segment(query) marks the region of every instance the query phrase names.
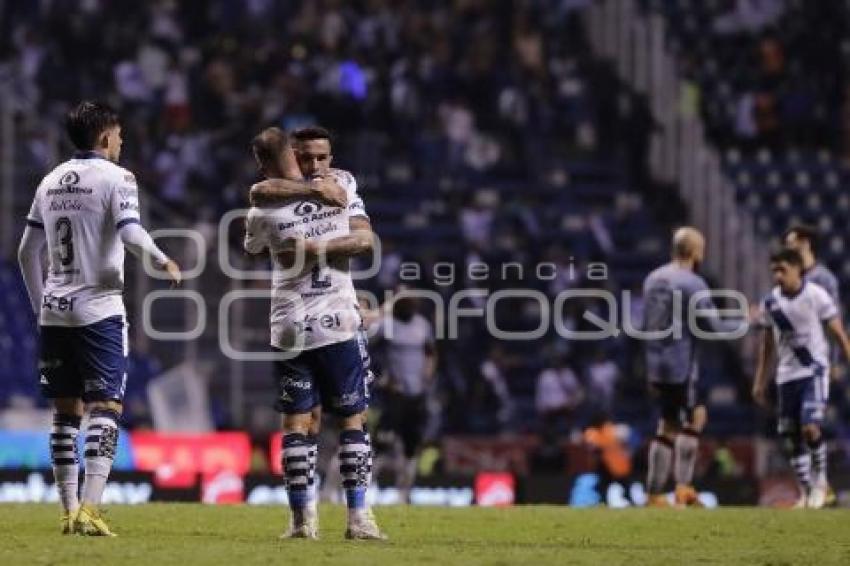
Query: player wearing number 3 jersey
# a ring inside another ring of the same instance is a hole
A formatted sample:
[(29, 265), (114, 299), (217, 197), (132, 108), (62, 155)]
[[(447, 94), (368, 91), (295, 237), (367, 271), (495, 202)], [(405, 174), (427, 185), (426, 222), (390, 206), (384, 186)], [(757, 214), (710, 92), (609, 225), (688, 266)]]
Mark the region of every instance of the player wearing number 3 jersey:
[[(67, 132), (79, 153), (58, 166), (43, 179), (36, 191), (19, 251), (19, 261), (33, 308), (39, 320), (41, 344), (39, 365), (42, 390), (56, 408), (50, 442), (54, 473), (63, 507), (62, 532), (107, 536), (113, 535), (96, 510), (108, 476), (118, 441), (118, 426), (125, 386), (128, 349), (126, 315), (122, 299), (125, 246), (137, 255), (146, 254), (177, 284), (181, 278), (179, 267), (159, 250), (140, 222), (138, 192), (134, 175), (116, 164), (122, 143), (117, 115), (106, 105), (84, 101), (67, 116)], [(84, 409), (90, 413), (85, 448), (85, 481), (80, 502), (78, 490), (79, 461), (76, 441)], [(46, 246), (47, 274), (42, 271), (41, 256)]]

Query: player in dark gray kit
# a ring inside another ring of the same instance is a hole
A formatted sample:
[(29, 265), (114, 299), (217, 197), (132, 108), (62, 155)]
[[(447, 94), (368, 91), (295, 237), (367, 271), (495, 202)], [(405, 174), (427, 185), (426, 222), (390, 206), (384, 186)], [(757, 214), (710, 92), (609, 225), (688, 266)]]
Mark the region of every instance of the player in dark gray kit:
[[(660, 333), (663, 337), (645, 341), (647, 372), (651, 390), (659, 405), (661, 414), (656, 437), (651, 441), (649, 450), (647, 487), (649, 492), (648, 506), (667, 506), (668, 502), (664, 494), (672, 466), (676, 489), (676, 504), (686, 506), (700, 506), (697, 494), (692, 484), (699, 443), (699, 436), (706, 423), (707, 417), (705, 407), (697, 401), (696, 386), (699, 369), (698, 341), (689, 325), (688, 309), (692, 298), (698, 293), (709, 291), (706, 282), (696, 272), (704, 257), (705, 239), (699, 231), (690, 227), (682, 227), (675, 232), (672, 243), (672, 260), (650, 273), (644, 282), (644, 331)], [(709, 296), (696, 299), (695, 306), (701, 310), (700, 327), (716, 333), (733, 331), (740, 325), (720, 320)]]
[(785, 246), (798, 252), (803, 260), (804, 275), (806, 280), (815, 283), (825, 289), (834, 303), (840, 307), (838, 279), (829, 268), (819, 261), (816, 256), (819, 242), (818, 231), (813, 227), (805, 225), (795, 225), (786, 230), (783, 236), (783, 242)]

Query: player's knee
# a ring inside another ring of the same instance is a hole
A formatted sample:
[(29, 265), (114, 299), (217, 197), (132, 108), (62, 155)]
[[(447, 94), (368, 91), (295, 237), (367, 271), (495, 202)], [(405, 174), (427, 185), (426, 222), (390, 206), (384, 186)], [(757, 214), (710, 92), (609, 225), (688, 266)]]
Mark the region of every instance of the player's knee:
[(346, 416), (342, 418), (342, 430), (358, 430), (362, 431), (365, 423), (365, 417), (364, 413), (359, 413), (350, 416)]
[(293, 433), (306, 435), (310, 433), (313, 424), (312, 413), (285, 414), (283, 425), (284, 433), (290, 434)]
[(820, 427), (816, 424), (811, 423), (803, 426), (803, 436), (808, 444), (815, 444), (820, 441), (821, 436), (821, 432)]
[(55, 410), (58, 414), (81, 417), (84, 412), (84, 404), (81, 399), (75, 398), (59, 398), (53, 400), (53, 405)]
[(677, 435), (681, 428), (680, 424), (676, 421), (665, 419), (660, 419), (657, 431), (658, 436), (664, 437), (672, 442), (676, 435)]
[(86, 404), (86, 409), (90, 412), (98, 410), (111, 411), (120, 416), (123, 410), (123, 406), (120, 402), (112, 400), (105, 401), (94, 401)]
[(312, 418), (308, 430), (308, 434), (311, 436), (316, 437), (320, 434), (321, 430), (321, 421), (314, 418)]
[(309, 435), (314, 436), (318, 436), (321, 430), (322, 418), (322, 414), (321, 407), (317, 406), (312, 410), (310, 415), (311, 419), (308, 431)]
[(782, 443), (782, 448), (787, 457), (792, 457), (801, 454), (804, 449), (801, 435), (796, 430), (783, 432), (780, 435)]
[(693, 409), (690, 427), (694, 432), (698, 433), (702, 432), (707, 423), (707, 410), (705, 406), (699, 405)]

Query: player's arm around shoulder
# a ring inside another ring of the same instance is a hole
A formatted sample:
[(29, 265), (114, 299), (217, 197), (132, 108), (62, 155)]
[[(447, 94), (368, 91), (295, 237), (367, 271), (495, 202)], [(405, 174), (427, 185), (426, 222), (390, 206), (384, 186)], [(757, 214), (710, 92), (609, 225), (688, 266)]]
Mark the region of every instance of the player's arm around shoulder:
[(330, 206), (345, 207), (348, 201), (345, 190), (338, 183), (334, 177), (314, 179), (310, 181), (278, 178), (266, 179), (253, 185), (249, 192), (249, 199), (251, 206), (270, 206), (282, 203), (294, 198), (314, 199)]
[(361, 216), (368, 218), (364, 201), (359, 194), (357, 181), (353, 174), (348, 171), (339, 169), (330, 169), (331, 175), (339, 186), (345, 191), (347, 203), (346, 206), (350, 217)]

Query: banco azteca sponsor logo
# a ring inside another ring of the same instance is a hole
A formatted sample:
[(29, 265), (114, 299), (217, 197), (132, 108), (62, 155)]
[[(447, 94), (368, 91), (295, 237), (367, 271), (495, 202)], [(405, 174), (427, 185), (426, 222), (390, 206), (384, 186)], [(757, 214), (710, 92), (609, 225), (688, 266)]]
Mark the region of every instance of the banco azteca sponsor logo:
[(59, 184), (63, 186), (74, 185), (78, 184), (80, 180), (79, 174), (74, 171), (67, 171), (60, 179)]
[(322, 209), (322, 205), (320, 203), (313, 201), (302, 201), (296, 205), (294, 211), (296, 215), (300, 216), (304, 216), (316, 213)]

